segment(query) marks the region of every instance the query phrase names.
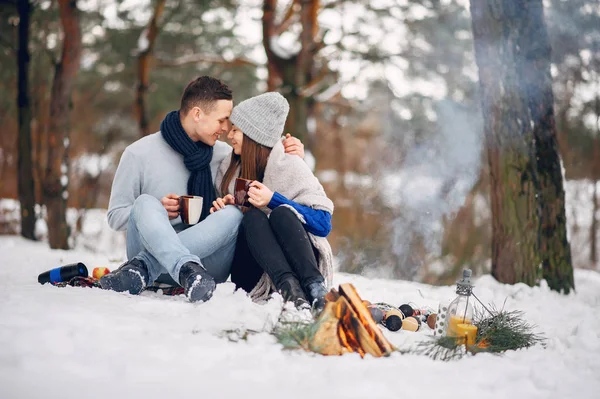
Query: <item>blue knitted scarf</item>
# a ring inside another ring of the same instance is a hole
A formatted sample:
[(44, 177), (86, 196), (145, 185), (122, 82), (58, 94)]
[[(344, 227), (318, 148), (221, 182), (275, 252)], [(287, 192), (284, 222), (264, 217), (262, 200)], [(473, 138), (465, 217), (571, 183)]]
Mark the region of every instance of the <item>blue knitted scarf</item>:
[(216, 198), (216, 194), (213, 183), (210, 165), (213, 154), (213, 147), (199, 141), (195, 142), (188, 136), (183, 127), (180, 120), (179, 111), (172, 111), (166, 115), (165, 119), (161, 123), (160, 129), (162, 134), (166, 141), (174, 150), (183, 155), (184, 159), (184, 164), (191, 173), (187, 185), (188, 195), (197, 195), (203, 197), (203, 208), (200, 220), (204, 220), (208, 215), (213, 202)]

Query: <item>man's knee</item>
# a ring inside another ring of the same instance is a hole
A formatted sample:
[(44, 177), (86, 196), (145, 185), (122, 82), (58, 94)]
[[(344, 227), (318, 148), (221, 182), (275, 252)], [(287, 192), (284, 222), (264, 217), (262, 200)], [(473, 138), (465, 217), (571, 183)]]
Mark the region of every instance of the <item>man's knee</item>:
[(164, 211), (166, 214), (166, 211), (158, 199), (150, 195), (146, 194), (142, 194), (136, 198), (133, 204), (130, 216), (135, 221), (145, 211), (152, 209), (158, 209)]
[(226, 207), (220, 210), (216, 213), (221, 219), (225, 223), (230, 223), (234, 225), (239, 225), (242, 220), (243, 216), (242, 212), (235, 206), (231, 205), (227, 205)]

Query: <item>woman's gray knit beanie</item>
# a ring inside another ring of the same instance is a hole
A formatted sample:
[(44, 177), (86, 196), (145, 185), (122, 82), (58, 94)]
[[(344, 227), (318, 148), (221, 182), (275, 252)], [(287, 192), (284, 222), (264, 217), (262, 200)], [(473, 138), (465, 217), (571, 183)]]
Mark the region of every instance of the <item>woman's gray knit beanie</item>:
[(268, 92), (243, 101), (234, 107), (230, 117), (231, 122), (235, 125), (247, 136), (258, 143), (270, 148), (272, 148), (282, 136), (286, 119), (289, 112), (289, 105), (287, 101), (280, 93), (274, 92)]

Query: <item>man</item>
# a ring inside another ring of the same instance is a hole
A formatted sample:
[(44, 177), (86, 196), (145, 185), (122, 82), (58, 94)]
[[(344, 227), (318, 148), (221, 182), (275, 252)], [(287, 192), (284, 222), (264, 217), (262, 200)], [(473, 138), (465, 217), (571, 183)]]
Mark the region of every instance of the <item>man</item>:
[[(108, 223), (114, 230), (127, 230), (127, 262), (114, 272), (102, 277), (100, 281), (102, 288), (139, 294), (148, 284), (155, 281), (161, 274), (166, 273), (184, 288), (185, 294), (191, 302), (206, 301), (211, 297), (217, 282), (224, 282), (228, 277), (234, 252), (238, 228), (242, 215), (239, 209), (230, 205), (218, 213), (210, 214), (210, 208), (216, 197), (214, 181), (220, 162), (231, 153), (231, 146), (217, 139), (223, 134), (227, 134), (231, 126), (229, 120), (233, 105), (231, 90), (218, 79), (202, 76), (189, 83), (183, 93), (179, 110), (170, 112), (161, 123), (160, 131), (136, 141), (125, 149), (114, 177), (108, 211)], [(203, 196), (203, 206), (200, 222), (190, 227), (183, 224), (179, 215), (179, 196), (185, 194)], [(296, 138), (288, 137), (285, 142), (286, 152), (304, 156), (303, 146)]]

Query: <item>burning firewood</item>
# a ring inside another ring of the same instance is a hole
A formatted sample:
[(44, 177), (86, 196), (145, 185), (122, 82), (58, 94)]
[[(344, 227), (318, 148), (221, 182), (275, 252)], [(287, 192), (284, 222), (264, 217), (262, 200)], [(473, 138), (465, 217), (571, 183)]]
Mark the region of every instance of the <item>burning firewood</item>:
[(352, 284), (340, 284), (338, 293), (334, 288), (326, 296), (327, 302), (325, 308), (316, 321), (316, 331), (310, 343), (310, 350), (326, 355), (339, 355), (350, 352), (358, 352), (363, 358), (366, 353), (376, 357), (388, 356), (394, 349), (378, 327), (367, 308), (356, 291)]

